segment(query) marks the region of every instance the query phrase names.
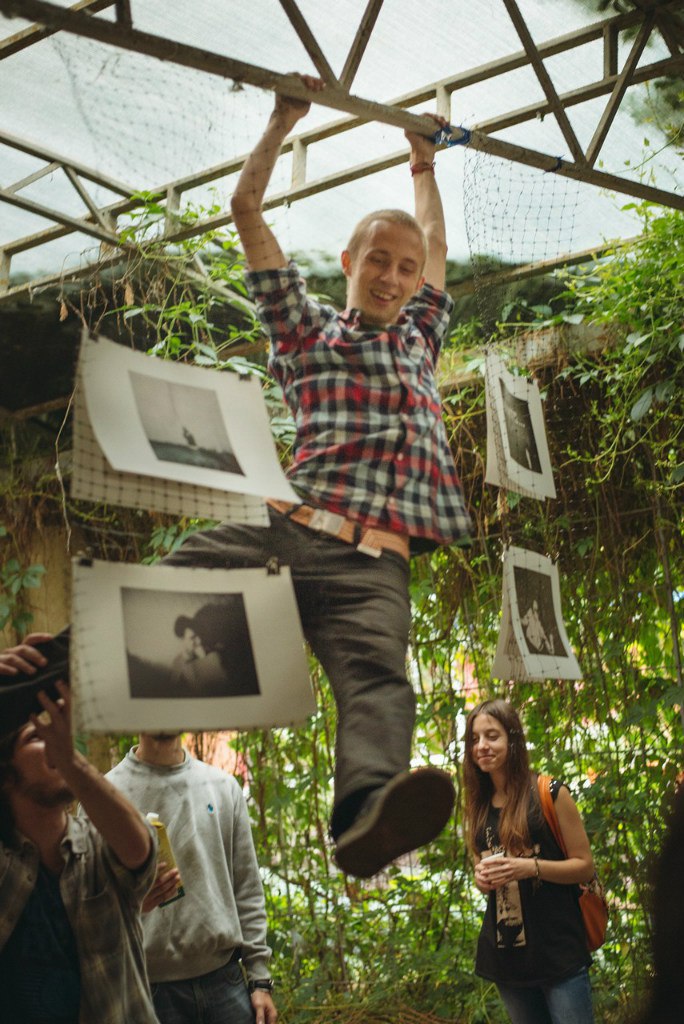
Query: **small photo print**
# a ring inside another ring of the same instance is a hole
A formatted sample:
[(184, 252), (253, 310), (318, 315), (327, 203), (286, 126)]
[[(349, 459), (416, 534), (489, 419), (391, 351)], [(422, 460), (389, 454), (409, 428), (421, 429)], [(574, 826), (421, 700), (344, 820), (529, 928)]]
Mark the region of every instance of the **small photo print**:
[(538, 386), (534, 380), (514, 374), (507, 370), (502, 358), (498, 353), (488, 352), (485, 362), (485, 379), (487, 442), (486, 482), (535, 499), (554, 498), (556, 494), (544, 422), (541, 398)]
[(162, 380), (154, 376), (129, 371), (132, 389), (144, 432), (158, 460), (202, 467), (227, 473), (244, 475), (228, 436), (216, 395), (204, 388)]
[(153, 698), (175, 699), (248, 696), (260, 693), (243, 595), (188, 594), (123, 587), (121, 593), (130, 698), (134, 699)]
[(555, 655), (565, 658), (568, 654), (560, 638), (560, 633), (555, 617), (551, 579), (549, 575), (515, 565), (514, 570), (515, 591), (520, 622), (529, 653)]
[(291, 501), (298, 500), (280, 464), (261, 383), (255, 374), (243, 374), (160, 359), (99, 337), (93, 339), (83, 332), (79, 363), (79, 378), (83, 386), (83, 412), (95, 444), (113, 473), (129, 475), (130, 491), (137, 487), (154, 498), (155, 490), (174, 485), (178, 491), (183, 485), (191, 506), (196, 499), (196, 489), (242, 495)]
[(73, 560), (70, 666), (74, 729), (81, 732), (121, 734), (145, 731), (195, 731), (287, 727), (302, 723), (316, 708), (294, 588), (288, 566), (231, 569), (129, 564), (77, 558)]
[(581, 670), (569, 642), (562, 617), (558, 568), (550, 559), (534, 552), (512, 546), (506, 550), (503, 569), (503, 597), (502, 616), (492, 674), (494, 678), (510, 680), (581, 679)]
[(512, 459), (519, 465), (535, 473), (541, 473), (541, 467), (530, 410), (529, 403), (513, 394), (508, 388), (504, 380), (499, 379), (500, 384), (509, 450)]

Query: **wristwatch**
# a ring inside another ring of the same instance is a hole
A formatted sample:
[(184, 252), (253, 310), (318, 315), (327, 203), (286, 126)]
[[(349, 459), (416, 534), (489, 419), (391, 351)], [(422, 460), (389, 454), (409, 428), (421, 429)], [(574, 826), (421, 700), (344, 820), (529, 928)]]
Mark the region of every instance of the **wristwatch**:
[(273, 979), (253, 979), (248, 981), (248, 990), (250, 994), (257, 990), (267, 991), (272, 994), (274, 987)]

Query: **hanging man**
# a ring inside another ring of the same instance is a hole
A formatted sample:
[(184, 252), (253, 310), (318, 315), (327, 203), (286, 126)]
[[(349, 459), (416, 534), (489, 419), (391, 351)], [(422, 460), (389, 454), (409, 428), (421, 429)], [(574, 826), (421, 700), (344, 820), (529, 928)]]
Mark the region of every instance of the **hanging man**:
[[(416, 700), (405, 669), (411, 613), (408, 590), (410, 553), (467, 538), (470, 525), (442, 420), (434, 369), (453, 303), (444, 289), (446, 242), (442, 205), (434, 174), (435, 143), (423, 134), (408, 132), (416, 217), (394, 208), (369, 214), (357, 225), (341, 258), (348, 286), (347, 310), (341, 314), (309, 297), (295, 265), (289, 263), (264, 218), (262, 201), (283, 142), (311, 104), (278, 95), (264, 134), (245, 163), (230, 205), (250, 269), (246, 280), (271, 343), (270, 367), (294, 416), (297, 433), (289, 476), (302, 504), (270, 503), (270, 528), (224, 525), (194, 535), (164, 561), (169, 565), (225, 568), (264, 565), (273, 557), (290, 566), (304, 633), (332, 683), (338, 711), (334, 808), (331, 823), (337, 863), (345, 872), (368, 878), (396, 858), (434, 839), (446, 824), (453, 805), (453, 785), (447, 773), (430, 766), (409, 771)], [(324, 87), (320, 80), (301, 75), (303, 83), (314, 92)], [(445, 125), (443, 119), (434, 118), (426, 130)]]

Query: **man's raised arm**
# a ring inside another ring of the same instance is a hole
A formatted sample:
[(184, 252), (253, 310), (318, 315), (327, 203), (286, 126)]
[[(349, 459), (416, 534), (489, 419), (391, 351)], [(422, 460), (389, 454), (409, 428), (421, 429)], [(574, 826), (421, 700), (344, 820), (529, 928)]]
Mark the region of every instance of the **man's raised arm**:
[[(411, 148), (410, 159), (410, 167), (414, 185), (415, 216), (425, 233), (427, 241), (427, 256), (424, 271), (424, 276), (427, 283), (440, 290), (444, 288), (446, 277), (446, 259), (447, 247), (445, 222), (441, 199), (434, 172), (435, 145), (431, 138), (412, 132), (405, 132)], [(446, 125), (446, 120), (435, 115), (426, 115), (435, 130)]]
[(123, 865), (130, 870), (137, 870), (145, 863), (150, 854), (153, 841), (149, 828), (140, 814), (119, 791), (92, 766), (74, 747), (71, 730), (70, 695), (64, 683), (58, 681), (56, 685), (61, 698), (54, 703), (42, 691), (37, 697), (47, 716), (32, 716), (32, 723), (38, 736), (45, 744), (45, 754), (49, 765), (57, 769), (76, 799), (80, 802), (95, 827)]
[[(287, 261), (276, 238), (264, 219), (262, 206), (265, 193), (284, 140), (298, 121), (309, 112), (310, 102), (277, 95), (275, 106), (263, 135), (244, 164), (231, 201), (233, 219), (241, 240), (249, 268), (253, 270), (276, 269), (287, 265)], [(301, 75), (300, 79), (310, 90), (319, 91), (324, 87), (324, 83), (316, 77)]]

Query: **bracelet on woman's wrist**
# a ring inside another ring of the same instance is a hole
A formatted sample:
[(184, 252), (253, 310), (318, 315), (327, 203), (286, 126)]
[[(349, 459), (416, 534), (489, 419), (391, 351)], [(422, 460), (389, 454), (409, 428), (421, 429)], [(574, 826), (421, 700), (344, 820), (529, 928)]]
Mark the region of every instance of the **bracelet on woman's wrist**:
[(534, 859), (535, 872), (535, 876), (533, 880), (533, 884), (534, 888), (538, 888), (542, 880), (541, 878), (538, 858), (535, 854)]

